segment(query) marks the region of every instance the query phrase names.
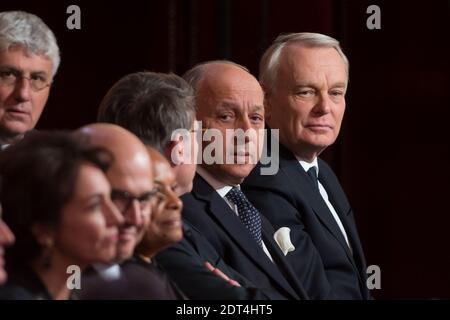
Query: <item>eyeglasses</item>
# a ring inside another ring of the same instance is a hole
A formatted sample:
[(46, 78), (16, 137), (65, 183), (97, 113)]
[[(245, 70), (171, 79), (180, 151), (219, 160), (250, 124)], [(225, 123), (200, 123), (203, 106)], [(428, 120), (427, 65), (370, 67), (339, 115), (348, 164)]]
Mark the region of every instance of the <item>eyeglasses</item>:
[(145, 193), (139, 196), (134, 196), (128, 192), (121, 190), (113, 189), (111, 193), (111, 199), (116, 206), (120, 212), (125, 213), (130, 207), (133, 201), (137, 200), (139, 204), (141, 210), (144, 210), (148, 208), (151, 202), (152, 198), (156, 195), (157, 191), (153, 190)]
[(29, 77), (23, 76), (19, 70), (9, 69), (4, 70), (0, 70), (0, 86), (14, 86), (18, 84), (20, 80), (25, 79), (29, 81), (30, 86), (33, 91), (40, 91), (47, 87), (51, 86), (51, 82), (48, 82), (46, 78), (40, 74), (33, 74)]

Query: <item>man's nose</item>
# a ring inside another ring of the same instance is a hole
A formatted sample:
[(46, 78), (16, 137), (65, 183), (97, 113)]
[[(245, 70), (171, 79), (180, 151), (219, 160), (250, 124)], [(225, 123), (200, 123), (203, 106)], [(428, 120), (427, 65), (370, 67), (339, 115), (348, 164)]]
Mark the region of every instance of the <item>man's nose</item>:
[(16, 82), (15, 87), (14, 95), (17, 102), (25, 102), (30, 100), (31, 94), (30, 80), (28, 78), (22, 77)]
[(315, 113), (320, 114), (326, 114), (331, 112), (331, 104), (332, 102), (327, 92), (326, 93), (322, 93), (318, 95), (318, 98), (313, 110)]
[(125, 220), (123, 216), (115, 205), (112, 201), (110, 201), (105, 204), (105, 208), (104, 212), (107, 225), (121, 225), (123, 224)]
[(139, 202), (137, 199), (133, 199), (132, 203), (128, 209), (125, 214), (125, 221), (130, 224), (137, 226), (141, 226), (143, 223), (142, 210)]

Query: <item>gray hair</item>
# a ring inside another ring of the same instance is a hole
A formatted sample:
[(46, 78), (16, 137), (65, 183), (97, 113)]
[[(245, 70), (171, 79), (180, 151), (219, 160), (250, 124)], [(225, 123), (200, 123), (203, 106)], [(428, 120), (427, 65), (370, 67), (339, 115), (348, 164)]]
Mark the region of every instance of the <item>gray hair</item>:
[(177, 75), (151, 72), (137, 72), (124, 77), (114, 84), (102, 100), (98, 112), (97, 121), (116, 124), (134, 133), (144, 144), (152, 147), (163, 153), (171, 140), (172, 132), (177, 129), (183, 129), (190, 130), (195, 120), (194, 95), (193, 91), (186, 81)]
[(199, 81), (200, 81), (207, 66), (214, 64), (222, 64), (231, 65), (241, 69), (249, 73), (250, 73), (248, 69), (244, 66), (238, 64), (228, 60), (210, 60), (212, 61), (207, 61), (196, 65), (187, 71), (186, 71), (182, 77), (185, 80), (190, 84), (195, 91), (197, 90), (197, 86)]
[(38, 16), (22, 11), (8, 11), (4, 12), (0, 12), (0, 52), (7, 50), (14, 46), (20, 46), (24, 48), (27, 54), (43, 55), (50, 60), (52, 64), (52, 75), (53, 77), (56, 73), (60, 63), (60, 55), (58, 46), (54, 34), (44, 22)]
[(286, 45), (293, 43), (302, 44), (309, 47), (317, 47), (334, 48), (342, 58), (346, 67), (347, 79), (349, 74), (349, 62), (337, 40), (329, 36), (318, 33), (291, 33), (289, 34), (283, 34), (278, 36), (270, 47), (266, 50), (261, 59), (259, 71), (259, 80), (266, 90), (273, 88), (276, 80), (280, 56), (283, 49)]

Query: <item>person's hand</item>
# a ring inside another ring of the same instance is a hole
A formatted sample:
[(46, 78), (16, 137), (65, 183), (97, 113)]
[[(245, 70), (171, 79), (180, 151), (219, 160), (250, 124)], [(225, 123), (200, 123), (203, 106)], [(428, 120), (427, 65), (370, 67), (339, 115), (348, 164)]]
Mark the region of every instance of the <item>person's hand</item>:
[(204, 264), (205, 267), (210, 271), (217, 276), (221, 278), (231, 285), (237, 287), (241, 287), (241, 285), (236, 281), (230, 278), (219, 269), (212, 266), (209, 262), (205, 261)]

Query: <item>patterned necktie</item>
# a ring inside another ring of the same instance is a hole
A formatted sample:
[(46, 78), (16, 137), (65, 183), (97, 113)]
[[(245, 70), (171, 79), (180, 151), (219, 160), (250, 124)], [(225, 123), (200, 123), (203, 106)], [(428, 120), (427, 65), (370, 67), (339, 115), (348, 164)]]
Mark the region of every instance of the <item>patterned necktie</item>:
[(253, 238), (254, 238), (258, 245), (262, 247), (261, 226), (261, 219), (259, 211), (252, 205), (241, 190), (237, 187), (234, 187), (226, 194), (226, 198), (232, 202), (237, 206), (239, 218), (248, 230)]

